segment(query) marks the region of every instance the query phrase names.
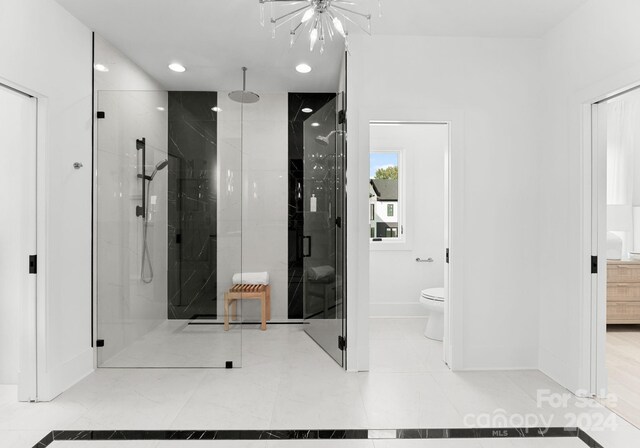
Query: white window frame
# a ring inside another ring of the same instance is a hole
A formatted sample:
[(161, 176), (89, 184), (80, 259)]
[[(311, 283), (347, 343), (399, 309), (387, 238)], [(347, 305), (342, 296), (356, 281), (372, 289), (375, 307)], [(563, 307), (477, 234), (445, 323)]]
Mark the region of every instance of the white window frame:
[(398, 188), (398, 202), (396, 208), (396, 212), (398, 220), (398, 237), (388, 238), (384, 238), (380, 241), (376, 241), (375, 238), (369, 238), (370, 242), (370, 250), (411, 250), (409, 233), (408, 232), (407, 217), (410, 213), (408, 211), (410, 204), (406, 192), (406, 186), (410, 175), (406, 161), (406, 152), (404, 147), (372, 147), (370, 150), (370, 155), (374, 153), (392, 153), (397, 154), (398, 162), (399, 181)]

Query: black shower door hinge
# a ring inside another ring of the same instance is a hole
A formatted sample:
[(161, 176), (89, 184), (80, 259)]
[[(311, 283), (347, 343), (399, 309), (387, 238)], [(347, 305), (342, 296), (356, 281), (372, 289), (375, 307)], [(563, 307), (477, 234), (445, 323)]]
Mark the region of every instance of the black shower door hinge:
[(447, 264), (450, 263), (450, 252), (449, 248), (446, 248), (446, 262)]
[(598, 257), (596, 256), (592, 256), (591, 259), (591, 273), (593, 274), (597, 274), (598, 272)]
[(97, 113), (97, 117), (98, 119), (102, 119), (106, 118), (106, 113), (103, 111), (98, 111)]
[(346, 114), (345, 110), (340, 110), (338, 113), (338, 124), (342, 124), (346, 123)]
[(30, 255), (29, 258), (29, 274), (37, 274), (37, 255)]
[(98, 339), (97, 341), (96, 339), (96, 347), (104, 347), (105, 343), (106, 342), (102, 339)]
[(341, 217), (337, 217), (335, 220), (335, 223), (338, 228), (341, 228), (342, 226), (342, 221)]
[(338, 339), (338, 348), (342, 351), (344, 351), (346, 348), (347, 347), (346, 340), (343, 336), (339, 336)]

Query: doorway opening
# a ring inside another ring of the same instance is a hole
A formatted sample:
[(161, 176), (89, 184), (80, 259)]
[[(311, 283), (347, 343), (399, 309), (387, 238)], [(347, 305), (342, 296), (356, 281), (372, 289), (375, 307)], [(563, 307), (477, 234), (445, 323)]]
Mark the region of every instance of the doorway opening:
[(36, 166), (37, 100), (29, 95), (0, 84), (0, 155), (3, 161), (0, 171), (0, 201), (3, 205), (2, 228), (0, 235), (0, 309), (0, 387), (10, 396), (14, 394), (18, 401), (35, 401), (37, 397), (35, 352), (36, 348), (35, 328), (36, 324), (36, 278), (37, 268), (36, 247)]
[(595, 388), (603, 404), (635, 426), (640, 428), (640, 308), (640, 89), (634, 89), (605, 99), (592, 105), (592, 255), (592, 274), (596, 274), (592, 280), (593, 349)]
[(445, 305), (448, 297), (449, 197), (450, 124), (438, 122), (398, 122), (376, 121), (368, 123), (370, 148), (369, 166), (370, 308), (370, 367), (371, 371), (422, 372), (448, 370), (444, 357), (443, 341), (445, 337)]

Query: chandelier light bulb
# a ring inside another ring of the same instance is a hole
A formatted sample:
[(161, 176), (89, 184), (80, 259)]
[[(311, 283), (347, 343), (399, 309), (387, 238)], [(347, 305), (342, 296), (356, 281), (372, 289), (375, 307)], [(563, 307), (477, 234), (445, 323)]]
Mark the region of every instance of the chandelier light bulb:
[(346, 37), (346, 34), (343, 26), (340, 20), (336, 17), (334, 17), (333, 20), (333, 24), (335, 28), (338, 32), (343, 38)]
[(314, 51), (313, 50), (317, 41), (318, 35), (318, 29), (319, 28), (315, 27), (311, 30), (310, 37), (310, 51)]
[(301, 23), (305, 23), (309, 21), (315, 14), (315, 9), (312, 7), (310, 7), (304, 14), (302, 18)]

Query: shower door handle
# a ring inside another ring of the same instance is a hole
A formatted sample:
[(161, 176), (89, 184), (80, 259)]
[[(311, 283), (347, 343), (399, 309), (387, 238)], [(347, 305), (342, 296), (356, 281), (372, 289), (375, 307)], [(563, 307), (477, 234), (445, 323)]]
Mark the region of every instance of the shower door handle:
[[(303, 239), (303, 258), (311, 257), (312, 253), (311, 244), (312, 246), (312, 240), (311, 236), (304, 236)], [(306, 240), (308, 241), (308, 245), (307, 246), (308, 252), (305, 253), (304, 241)]]

